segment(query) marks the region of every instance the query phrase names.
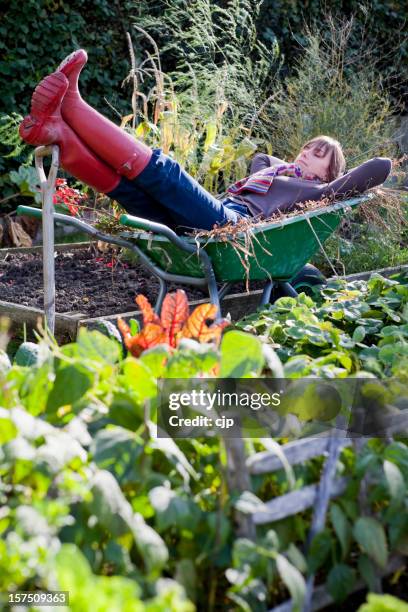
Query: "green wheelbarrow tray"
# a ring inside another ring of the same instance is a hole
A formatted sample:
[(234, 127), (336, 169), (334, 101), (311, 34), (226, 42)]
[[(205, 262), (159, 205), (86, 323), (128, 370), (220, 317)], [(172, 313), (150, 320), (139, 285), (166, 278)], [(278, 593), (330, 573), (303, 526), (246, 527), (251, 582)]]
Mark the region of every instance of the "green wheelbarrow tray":
[[(160, 268), (172, 274), (203, 278), (203, 269), (202, 262), (198, 255), (199, 247), (207, 253), (211, 261), (217, 283), (238, 282), (246, 279), (255, 280), (273, 279), (277, 281), (290, 281), (319, 250), (328, 237), (335, 231), (345, 213), (355, 206), (371, 198), (373, 194), (368, 194), (335, 203), (329, 206), (287, 218), (282, 221), (276, 221), (255, 226), (251, 232), (253, 236), (250, 255), (246, 257), (232, 243), (202, 238), (197, 240), (193, 237), (182, 237), (183, 242), (195, 248), (189, 253), (179, 248), (172, 240), (161, 234), (144, 232), (127, 232), (121, 235), (133, 242)], [(122, 215), (120, 221), (124, 225), (141, 229), (140, 220), (128, 215)], [(243, 233), (237, 233), (235, 240), (245, 246), (245, 237)], [(150, 225), (147, 223), (142, 225), (146, 230)]]

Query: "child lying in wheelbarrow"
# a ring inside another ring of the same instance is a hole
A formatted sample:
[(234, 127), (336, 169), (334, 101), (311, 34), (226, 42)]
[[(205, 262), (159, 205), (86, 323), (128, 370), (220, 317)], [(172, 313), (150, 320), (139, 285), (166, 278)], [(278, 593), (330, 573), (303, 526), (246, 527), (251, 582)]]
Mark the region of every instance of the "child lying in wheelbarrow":
[(226, 198), (221, 202), (204, 189), (173, 159), (158, 149), (151, 149), (143, 143), (136, 140), (100, 114), (83, 100), (78, 89), (78, 77), (87, 60), (87, 53), (81, 49), (69, 55), (55, 72), (43, 79), (33, 93), (30, 112), (20, 125), (19, 132), (23, 140), (32, 145), (46, 145), (55, 144), (59, 145), (61, 166), (76, 178), (117, 201), (131, 214), (174, 227), (178, 225), (208, 230), (228, 222), (236, 223), (241, 218), (255, 216), (268, 219), (276, 210), (289, 211), (301, 202), (325, 198), (344, 198), (383, 183), (391, 170), (391, 161), (386, 158), (374, 158), (344, 174), (345, 162), (340, 143), (326, 135), (315, 138), (305, 144), (292, 164), (265, 154), (256, 154), (251, 167), (251, 175), (230, 187)]

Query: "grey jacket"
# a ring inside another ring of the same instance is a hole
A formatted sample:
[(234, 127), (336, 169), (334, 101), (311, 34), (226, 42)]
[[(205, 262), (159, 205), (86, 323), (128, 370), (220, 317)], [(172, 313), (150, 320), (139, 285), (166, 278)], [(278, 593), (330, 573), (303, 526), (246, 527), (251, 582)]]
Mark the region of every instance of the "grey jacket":
[[(288, 211), (295, 208), (296, 204), (310, 200), (318, 200), (325, 197), (343, 199), (363, 192), (368, 189), (383, 183), (391, 171), (391, 160), (387, 158), (376, 157), (363, 163), (330, 183), (317, 183), (312, 181), (296, 178), (281, 176), (274, 177), (273, 183), (265, 195), (245, 192), (233, 200), (247, 205), (252, 215), (268, 218), (277, 210)], [(261, 153), (254, 156), (250, 170), (251, 174), (260, 170), (286, 161)]]

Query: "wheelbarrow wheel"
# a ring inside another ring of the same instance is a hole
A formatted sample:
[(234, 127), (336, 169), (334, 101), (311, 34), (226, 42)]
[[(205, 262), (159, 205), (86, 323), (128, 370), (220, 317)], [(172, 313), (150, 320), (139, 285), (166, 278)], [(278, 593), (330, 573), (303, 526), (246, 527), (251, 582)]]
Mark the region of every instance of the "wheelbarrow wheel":
[(312, 297), (316, 292), (316, 290), (326, 284), (326, 278), (316, 267), (310, 264), (306, 264), (295, 276), (290, 283), (295, 290), (299, 293), (303, 292)]
[[(326, 279), (322, 273), (314, 266), (310, 264), (307, 264), (297, 273), (289, 283), (290, 287), (298, 293), (303, 292), (312, 297), (313, 297), (317, 289), (321, 287), (326, 283)], [(273, 287), (270, 299), (270, 303), (274, 303), (279, 298), (288, 295), (288, 288), (284, 287), (279, 284), (277, 284)]]

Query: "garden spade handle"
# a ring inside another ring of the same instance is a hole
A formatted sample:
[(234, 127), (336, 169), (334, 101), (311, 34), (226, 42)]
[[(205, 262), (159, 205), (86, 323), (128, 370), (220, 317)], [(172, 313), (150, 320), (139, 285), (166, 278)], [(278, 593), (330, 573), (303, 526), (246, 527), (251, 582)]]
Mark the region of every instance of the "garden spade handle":
[[(40, 181), (43, 213), (42, 218), (43, 240), (43, 274), (44, 296), (44, 309), (46, 325), (51, 333), (54, 334), (55, 328), (55, 275), (54, 252), (54, 210), (53, 197), (58, 169), (59, 159), (59, 148), (55, 145), (50, 146), (40, 146), (35, 149), (35, 165)], [(43, 158), (52, 154), (51, 166), (47, 177), (44, 170), (43, 163)]]

